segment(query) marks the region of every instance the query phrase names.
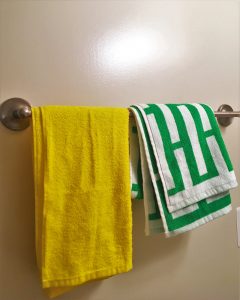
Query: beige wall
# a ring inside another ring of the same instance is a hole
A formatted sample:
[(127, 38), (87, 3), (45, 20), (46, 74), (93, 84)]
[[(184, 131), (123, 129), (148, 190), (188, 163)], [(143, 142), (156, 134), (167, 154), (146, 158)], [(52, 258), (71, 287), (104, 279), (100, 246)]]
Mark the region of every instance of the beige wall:
[[(220, 104), (229, 103), (236, 109), (240, 108), (239, 95), (239, 1), (27, 1), (1, 1), (0, 32), (0, 102), (14, 96), (25, 98), (35, 105), (49, 104), (126, 106), (139, 102), (205, 102), (217, 109)], [(240, 257), (236, 242), (236, 228), (235, 211), (224, 217), (187, 234), (169, 239), (160, 236), (144, 237), (143, 203), (133, 202), (134, 268), (132, 272), (103, 281), (84, 285), (65, 295), (60, 299), (109, 300), (174, 300), (237, 300), (239, 292), (238, 268)], [(41, 300), (46, 298), (41, 289), (35, 261), (34, 244), (34, 207), (31, 156), (31, 129), (19, 133), (11, 132), (0, 126), (0, 300)], [(223, 133), (239, 179), (239, 139), (240, 121), (236, 120)], [(239, 188), (232, 192), (234, 208), (239, 204)]]

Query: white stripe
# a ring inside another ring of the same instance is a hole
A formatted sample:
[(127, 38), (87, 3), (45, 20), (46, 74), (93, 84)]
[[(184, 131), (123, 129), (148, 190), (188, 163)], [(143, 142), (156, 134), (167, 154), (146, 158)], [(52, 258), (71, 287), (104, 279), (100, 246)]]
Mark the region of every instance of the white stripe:
[(174, 219), (175, 219), (184, 215), (186, 215), (190, 213), (199, 209), (199, 208), (198, 204), (195, 204), (188, 206), (185, 208), (184, 208), (172, 213), (173, 220)]
[(158, 220), (151, 220), (149, 224), (149, 235), (157, 234), (162, 233), (164, 233), (164, 229), (163, 224), (161, 219), (156, 219)]
[(161, 134), (158, 128), (157, 122), (156, 122), (154, 114), (150, 114), (146, 116), (148, 120), (151, 128), (153, 140), (154, 140), (155, 147), (160, 165), (161, 165), (162, 173), (164, 177), (167, 189), (168, 190), (169, 190), (175, 187), (175, 184), (169, 168), (168, 163), (166, 158), (162, 139)]
[(206, 174), (207, 172), (206, 164), (205, 163), (201, 148), (195, 123), (191, 114), (187, 107), (183, 105), (179, 106), (177, 106), (177, 107), (181, 113), (185, 123), (188, 134), (191, 144), (194, 154), (200, 175)]
[(133, 133), (132, 130), (133, 126), (136, 126), (135, 122), (133, 118), (130, 118), (129, 130), (130, 132), (130, 170), (131, 182), (137, 184), (138, 182), (138, 176), (137, 172), (138, 164), (140, 157), (139, 149), (138, 134), (137, 133)]
[(152, 196), (153, 198), (153, 192), (154, 192), (151, 184), (151, 180), (149, 172), (147, 160), (145, 150), (144, 152), (143, 138), (142, 133), (142, 129), (140, 126), (140, 122), (137, 118), (137, 125), (140, 133), (142, 134), (139, 134), (139, 144), (140, 148), (141, 166), (142, 171), (143, 187), (143, 199), (144, 203), (145, 223), (145, 234), (148, 235), (150, 234), (149, 225), (150, 224), (149, 219), (149, 203), (153, 202)]
[(138, 193), (137, 191), (131, 191), (131, 199), (135, 199), (137, 197)]
[(197, 108), (198, 112), (199, 112), (203, 127), (204, 131), (211, 130), (212, 128), (207, 114), (205, 110), (200, 104), (196, 103), (192, 104), (192, 105)]
[(213, 196), (206, 199), (206, 201), (208, 204), (218, 200), (228, 195), (229, 193), (229, 191), (223, 193), (221, 193)]
[(224, 174), (229, 172), (226, 164), (221, 152), (218, 144), (215, 138), (215, 136), (214, 136), (207, 137), (207, 143), (213, 159), (216, 167), (218, 171), (219, 174)]
[(149, 107), (149, 105), (147, 104), (139, 104), (136, 106), (140, 106), (144, 109)]
[(177, 126), (175, 120), (171, 111), (166, 105), (162, 104), (158, 104), (156, 105), (160, 108), (164, 115), (167, 126), (169, 130), (171, 141), (173, 143), (178, 142), (180, 140), (178, 131)]
[(144, 197), (146, 213), (146, 218), (149, 222), (149, 214), (155, 213), (156, 211), (155, 203), (154, 198), (155, 197), (154, 190), (152, 183), (148, 165), (142, 139), (141, 140), (141, 146), (143, 151), (141, 151), (142, 172), (143, 180), (143, 185)]
[[(177, 160), (182, 177), (184, 185), (185, 190), (193, 186), (192, 180), (191, 177), (189, 170), (189, 168), (186, 159), (185, 154), (183, 150), (183, 148), (179, 148), (175, 150), (174, 149), (174, 153)], [(170, 202), (171, 204), (171, 201)]]

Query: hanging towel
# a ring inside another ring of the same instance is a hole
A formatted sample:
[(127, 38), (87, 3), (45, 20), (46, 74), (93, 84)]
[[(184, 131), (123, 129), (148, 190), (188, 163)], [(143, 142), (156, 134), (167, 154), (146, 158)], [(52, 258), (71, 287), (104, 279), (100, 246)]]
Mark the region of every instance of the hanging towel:
[(231, 209), (231, 202), (229, 189), (236, 187), (237, 183), (231, 162), (213, 112), (209, 106), (202, 104), (142, 104), (129, 107), (134, 117), (130, 124), (131, 166), (132, 198), (144, 197), (145, 219), (145, 230), (147, 235), (149, 234), (165, 232), (166, 236), (170, 236), (190, 230), (228, 213)]
[(42, 285), (51, 298), (66, 291), (77, 285), (93, 280), (106, 278), (116, 274), (129, 271), (132, 267), (132, 227), (129, 150), (129, 111), (124, 108), (110, 108), (54, 106), (47, 106), (33, 109), (34, 165), (36, 219), (36, 242), (37, 260), (41, 275)]

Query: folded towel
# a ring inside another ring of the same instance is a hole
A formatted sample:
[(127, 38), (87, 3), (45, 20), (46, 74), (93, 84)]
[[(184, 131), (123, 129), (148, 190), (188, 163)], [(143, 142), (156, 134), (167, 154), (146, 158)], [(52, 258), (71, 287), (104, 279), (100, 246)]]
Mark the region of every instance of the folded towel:
[(121, 108), (98, 108), (55, 106), (48, 106), (33, 109), (34, 165), (36, 216), (36, 246), (38, 266), (41, 272), (42, 285), (51, 298), (68, 290), (72, 287), (88, 281), (105, 278), (123, 272), (129, 271), (132, 267), (132, 226), (129, 157), (129, 113), (127, 109)]
[[(138, 146), (131, 145), (131, 164), (132, 198), (136, 197), (142, 186), (143, 190), (145, 213), (145, 230), (147, 234), (162, 232), (169, 236), (188, 231), (227, 213), (231, 210), (231, 202), (229, 189), (236, 187), (237, 183), (231, 162), (213, 112), (209, 106), (202, 104), (149, 104), (133, 105), (130, 109), (133, 113), (136, 125), (132, 124), (130, 131), (130, 144), (136, 144), (136, 132), (138, 132), (140, 151)], [(140, 154), (141, 160), (141, 169), (135, 167), (140, 164), (132, 159), (137, 160)]]

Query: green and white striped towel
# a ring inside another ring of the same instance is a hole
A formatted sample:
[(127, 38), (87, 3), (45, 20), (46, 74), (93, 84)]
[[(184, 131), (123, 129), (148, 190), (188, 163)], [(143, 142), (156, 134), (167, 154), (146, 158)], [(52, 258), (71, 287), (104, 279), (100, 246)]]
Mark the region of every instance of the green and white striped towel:
[(237, 182), (230, 159), (223, 140), (213, 112), (209, 106), (202, 104), (140, 104), (129, 107), (133, 115), (130, 121), (130, 146), (132, 195), (133, 199), (144, 199), (145, 217), (145, 233), (149, 234), (165, 232), (166, 236), (170, 236), (190, 230), (228, 213), (231, 209), (231, 201), (229, 190), (237, 186)]

